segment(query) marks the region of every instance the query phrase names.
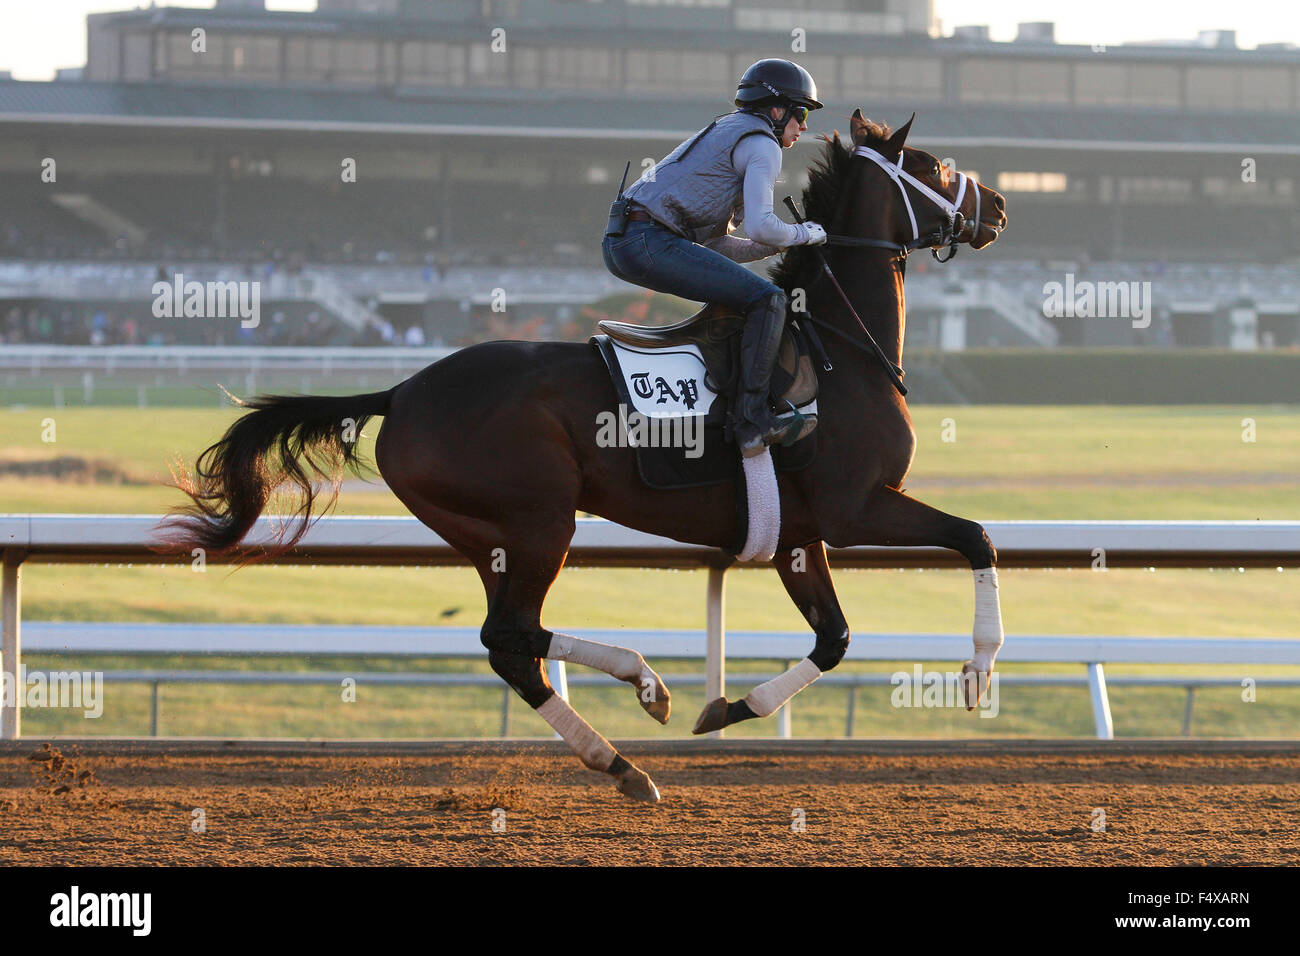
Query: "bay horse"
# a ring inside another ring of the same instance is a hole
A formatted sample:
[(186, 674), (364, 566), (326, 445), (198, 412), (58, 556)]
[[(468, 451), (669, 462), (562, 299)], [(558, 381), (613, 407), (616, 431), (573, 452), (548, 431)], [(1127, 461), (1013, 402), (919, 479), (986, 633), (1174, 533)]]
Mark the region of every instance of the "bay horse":
[[(541, 607), (566, 557), (578, 511), (598, 515), (628, 527), (690, 543), (730, 550), (737, 538), (737, 483), (673, 490), (653, 490), (640, 480), (632, 449), (598, 444), (598, 415), (618, 404), (607, 368), (590, 343), (480, 343), (444, 358), (387, 391), (353, 396), (260, 396), (242, 403), (249, 410), (176, 481), (192, 502), (174, 511), (162, 528), (162, 547), (234, 554), (277, 488), (288, 483), (299, 495), (294, 522), (264, 556), (291, 550), (308, 528), (322, 478), (332, 481), (335, 495), (345, 467), (357, 468), (355, 436), (371, 416), (385, 416), (374, 450), (379, 473), (407, 508), (473, 564), (481, 578), (489, 608), (480, 634), (493, 670), (560, 734), (588, 768), (611, 774), (620, 793), (652, 803), (660, 796), (650, 777), (623, 757), (551, 688), (542, 659), (559, 659), (595, 667), (634, 685), (641, 707), (662, 724), (670, 717), (670, 695), (664, 683), (635, 650), (586, 641), (542, 627)], [(842, 659), (850, 640), (827, 562), (825, 545), (940, 546), (963, 554), (975, 574), (974, 656), (963, 667), (966, 706), (973, 709), (986, 689), (1002, 634), (993, 546), (981, 526), (934, 509), (899, 490), (914, 458), (915, 436), (905, 401), (866, 342), (853, 310), (892, 363), (902, 363), (906, 251), (933, 233), (978, 249), (994, 241), (1006, 223), (1003, 197), (941, 164), (932, 154), (904, 145), (912, 120), (894, 132), (854, 111), (850, 146), (828, 136), (802, 196), (808, 218), (824, 224), (833, 239), (822, 249), (854, 310), (848, 308), (822, 269), (817, 249), (794, 247), (783, 253), (771, 276), (790, 296), (801, 289), (807, 313), (829, 332), (826, 348), (835, 370), (821, 375), (819, 454), (807, 468), (780, 474), (781, 524), (774, 564), (785, 589), (816, 635), (810, 656), (737, 702), (720, 698), (707, 704), (694, 729), (700, 734), (772, 712)]]

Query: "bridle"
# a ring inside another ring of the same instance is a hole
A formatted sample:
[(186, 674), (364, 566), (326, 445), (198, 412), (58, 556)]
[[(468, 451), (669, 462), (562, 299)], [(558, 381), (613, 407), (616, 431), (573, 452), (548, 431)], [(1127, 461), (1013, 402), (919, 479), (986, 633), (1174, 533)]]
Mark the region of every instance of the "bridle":
[[(877, 150), (861, 145), (852, 152), (875, 163), (886, 172), (899, 188), (912, 230), (912, 240), (906, 244), (879, 239), (833, 235), (827, 235), (827, 244), (881, 248), (892, 250), (903, 265), (912, 250), (929, 246), (936, 261), (942, 263), (950, 261), (956, 253), (960, 242), (973, 240), (978, 233), (980, 204), (979, 187), (975, 185), (975, 219), (967, 220), (960, 211), (969, 179), (964, 173), (958, 172), (959, 184), (955, 200), (950, 200), (903, 169), (903, 154), (900, 150), (897, 162), (891, 162)], [(887, 357), (857, 313), (820, 250), (814, 249), (825, 275), (864, 334), (866, 345), (856, 342), (853, 336), (806, 312), (807, 328), (814, 346), (822, 357), (824, 370), (829, 371), (833, 368), (813, 329), (819, 325), (843, 337), (876, 357), (899, 393), (905, 396), (908, 392), (902, 381), (903, 369)], [(921, 236), (909, 191), (909, 185), (946, 215), (934, 233)], [(798, 222), (805, 222), (790, 196), (784, 200)], [(939, 248), (948, 246), (949, 254), (941, 259)], [(971, 227), (969, 235), (965, 235), (968, 223)]]
[[(888, 249), (897, 253), (899, 259), (905, 260), (912, 250), (930, 247), (934, 259), (941, 263), (949, 261), (956, 255), (960, 242), (974, 240), (980, 226), (980, 197), (978, 184), (973, 186), (975, 201), (974, 217), (968, 220), (960, 211), (969, 180), (966, 174), (958, 171), (958, 190), (955, 200), (949, 199), (903, 169), (903, 154), (900, 150), (897, 162), (892, 162), (877, 150), (866, 146), (857, 146), (852, 154), (868, 159), (880, 167), (898, 187), (907, 212), (912, 233), (912, 241), (900, 243), (879, 239), (834, 235), (828, 235), (827, 244), (850, 246), (862, 246)], [(924, 236), (920, 233), (908, 186), (944, 212), (945, 218), (936, 230)], [(940, 250), (946, 246), (949, 254), (940, 258)]]

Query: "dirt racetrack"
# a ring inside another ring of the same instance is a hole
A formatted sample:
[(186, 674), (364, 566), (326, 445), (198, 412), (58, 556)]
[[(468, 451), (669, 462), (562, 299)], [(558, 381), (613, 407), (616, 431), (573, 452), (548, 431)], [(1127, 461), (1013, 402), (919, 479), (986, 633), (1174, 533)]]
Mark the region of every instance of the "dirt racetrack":
[[(623, 752), (654, 776), (664, 797), (658, 806), (633, 805), (553, 742), (344, 743), (117, 741), (8, 741), (0, 747), (0, 865), (383, 864), (454, 865), (608, 864), (697, 866), (715, 864), (1170, 864), (1300, 865), (1300, 747), (1294, 742), (1184, 741), (1098, 742), (710, 741), (623, 745)], [(492, 830), (495, 808), (504, 809), (504, 833)], [(198, 809), (207, 830), (194, 832)]]

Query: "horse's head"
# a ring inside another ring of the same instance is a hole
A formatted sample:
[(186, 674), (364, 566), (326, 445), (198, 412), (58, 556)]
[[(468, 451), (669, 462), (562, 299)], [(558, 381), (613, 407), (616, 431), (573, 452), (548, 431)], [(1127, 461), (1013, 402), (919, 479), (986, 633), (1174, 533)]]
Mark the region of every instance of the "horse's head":
[[(842, 142), (839, 132), (823, 137), (825, 148), (809, 169), (809, 182), (801, 194), (806, 218), (822, 225), (830, 235), (828, 252), (836, 247), (847, 247), (849, 256), (864, 248), (891, 249), (896, 262), (912, 249), (930, 247), (936, 252), (965, 243), (978, 250), (994, 242), (1006, 224), (1005, 201), (1000, 194), (967, 175), (945, 166), (933, 154), (904, 145), (912, 120), (895, 131), (865, 118), (859, 109), (851, 117), (851, 143)], [(822, 250), (806, 246), (790, 246), (770, 273), (773, 281), (787, 291), (821, 281)]]
[[(873, 203), (886, 194), (890, 200), (884, 226), (888, 234), (880, 237), (906, 245), (928, 245), (933, 248), (965, 243), (978, 250), (994, 242), (1007, 222), (1004, 196), (970, 176), (946, 166), (932, 153), (904, 145), (913, 119), (895, 131), (866, 119), (859, 108), (850, 116), (853, 158), (877, 171), (884, 186), (872, 196)], [(862, 228), (850, 220), (840, 224), (843, 229)], [(829, 145), (839, 146), (837, 133)]]

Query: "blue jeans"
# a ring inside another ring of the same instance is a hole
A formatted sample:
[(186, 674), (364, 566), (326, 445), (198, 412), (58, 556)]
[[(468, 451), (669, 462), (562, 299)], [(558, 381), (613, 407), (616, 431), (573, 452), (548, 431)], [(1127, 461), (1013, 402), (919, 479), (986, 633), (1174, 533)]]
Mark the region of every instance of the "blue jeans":
[(775, 284), (722, 255), (679, 236), (656, 222), (628, 222), (623, 236), (604, 238), (602, 246), (603, 259), (610, 272), (620, 279), (659, 292), (668, 293), (702, 303), (720, 303), (744, 312), (765, 298), (781, 291)]

